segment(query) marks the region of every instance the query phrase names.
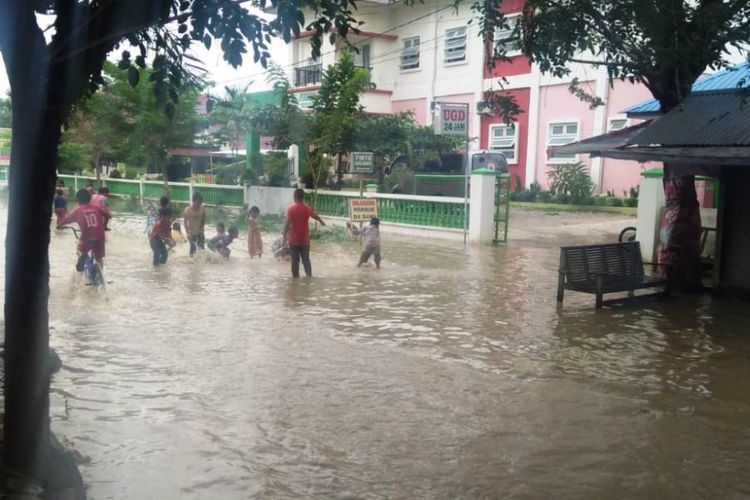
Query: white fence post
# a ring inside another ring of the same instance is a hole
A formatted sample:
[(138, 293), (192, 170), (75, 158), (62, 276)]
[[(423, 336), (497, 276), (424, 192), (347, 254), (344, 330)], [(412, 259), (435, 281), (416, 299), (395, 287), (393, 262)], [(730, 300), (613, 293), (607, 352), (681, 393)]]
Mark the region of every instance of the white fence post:
[(144, 181), (143, 179), (139, 179), (139, 194), (140, 204), (143, 205), (144, 199)]
[(78, 190), (78, 176), (77, 172), (74, 172), (74, 188), (73, 193), (75, 194)]
[(469, 241), (473, 243), (491, 243), (494, 236), (494, 216), (495, 208), (494, 204), (496, 175), (493, 171), (488, 173), (472, 173), (471, 178), (470, 199), (469, 222)]
[(188, 204), (192, 203), (194, 191), (194, 181), (192, 177), (189, 183), (189, 197)]

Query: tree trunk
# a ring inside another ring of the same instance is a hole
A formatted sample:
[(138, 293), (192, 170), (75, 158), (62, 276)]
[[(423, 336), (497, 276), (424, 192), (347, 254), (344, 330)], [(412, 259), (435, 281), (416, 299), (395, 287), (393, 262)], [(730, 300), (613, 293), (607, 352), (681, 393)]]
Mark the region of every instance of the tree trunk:
[(700, 246), (701, 228), (700, 209), (695, 187), (695, 175), (678, 176), (674, 171), (674, 167), (665, 162), (664, 167), (664, 185), (666, 205), (661, 232), (661, 245), (659, 255), (659, 262), (667, 266), (667, 275), (671, 285), (674, 289), (690, 292), (698, 292), (702, 290), (702, 273), (700, 259)]
[(101, 187), (102, 186), (101, 179), (101, 172), (100, 157), (98, 153), (94, 153), (93, 156), (94, 170), (96, 177), (96, 184), (97, 188)]
[(162, 166), (162, 173), (163, 177), (164, 189), (165, 196), (169, 196), (170, 192), (168, 178), (168, 167), (165, 163)]
[(58, 146), (62, 122), (58, 109), (50, 105), (45, 94), (45, 79), (41, 69), (27, 75), (23, 84), (13, 87), (14, 101), (12, 155), (9, 180), (9, 199), (6, 242), (5, 289), (5, 363), (4, 466), (26, 475), (40, 479), (49, 463), (50, 449), (49, 396), (50, 376), (48, 330), (49, 263), (50, 224)]

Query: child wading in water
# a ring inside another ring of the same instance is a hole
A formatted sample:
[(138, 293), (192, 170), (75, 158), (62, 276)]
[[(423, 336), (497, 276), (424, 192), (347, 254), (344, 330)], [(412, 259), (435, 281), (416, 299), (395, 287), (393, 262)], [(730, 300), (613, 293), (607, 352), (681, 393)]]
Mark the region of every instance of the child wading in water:
[(158, 213), (159, 217), (151, 229), (150, 238), (150, 243), (153, 253), (153, 265), (156, 266), (166, 264), (168, 256), (168, 250), (167, 246), (172, 247), (175, 245), (170, 233), (170, 219), (171, 211), (166, 208), (161, 208)]
[[(238, 228), (231, 226), (226, 234), (222, 231), (208, 241), (207, 246), (209, 250), (216, 252), (228, 259), (231, 253), (229, 246), (238, 236)], [(219, 223), (222, 227), (223, 230), (223, 224)]]
[(67, 200), (65, 197), (63, 189), (59, 188), (56, 191), (56, 195), (54, 199), (54, 210), (57, 220), (57, 226), (61, 225), (61, 221), (66, 217), (68, 213), (67, 208)]
[(374, 256), (374, 261), (377, 269), (380, 269), (381, 256), (380, 249), (379, 218), (373, 217), (370, 222), (370, 225), (360, 230), (354, 226), (349, 222), (347, 222), (347, 227), (353, 235), (361, 235), (364, 243), (364, 247), (357, 265), (359, 267), (369, 261), (370, 256)]
[(260, 214), (260, 209), (256, 206), (252, 206), (249, 211), (248, 228), (248, 251), (251, 258), (257, 256), (262, 258), (263, 246), (261, 235), (261, 226), (259, 225), (258, 218)]

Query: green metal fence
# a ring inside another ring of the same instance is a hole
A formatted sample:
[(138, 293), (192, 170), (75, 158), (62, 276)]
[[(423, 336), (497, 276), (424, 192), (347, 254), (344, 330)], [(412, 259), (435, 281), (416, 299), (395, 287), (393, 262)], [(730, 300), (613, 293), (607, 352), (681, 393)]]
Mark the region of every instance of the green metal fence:
[[(440, 198), (419, 196), (373, 195), (378, 204), (378, 216), (382, 221), (396, 223), (459, 229), (464, 227), (464, 217), (468, 217), (463, 200), (447, 198)], [(314, 200), (316, 211), (323, 216), (349, 217), (349, 199), (360, 197), (355, 192), (350, 195), (319, 192)]]
[(218, 205), (232, 207), (242, 207), (244, 203), (244, 189), (240, 186), (236, 187), (208, 185), (194, 185), (194, 192), (201, 194), (205, 203), (211, 205)]
[[(148, 200), (156, 200), (165, 195), (164, 183), (160, 181), (148, 181), (117, 179), (106, 179), (106, 184), (112, 196), (142, 198)], [(220, 205), (230, 207), (242, 207), (244, 203), (244, 188), (240, 186), (225, 186), (192, 184), (192, 192), (201, 194), (205, 203), (209, 205)], [(185, 183), (169, 183), (169, 196), (174, 202), (189, 203), (191, 199), (191, 184)], [(67, 186), (73, 191), (82, 188), (87, 180), (96, 180), (92, 177), (65, 175), (57, 176), (64, 180)]]
[[(461, 198), (384, 194), (367, 194), (378, 201), (378, 217), (385, 222), (455, 229), (464, 228), (464, 220), (468, 220), (468, 209)], [(170, 196), (173, 201), (187, 203), (190, 199), (191, 187), (193, 192), (202, 194), (205, 204), (229, 207), (243, 207), (245, 202), (244, 195), (244, 188), (240, 186), (225, 186), (198, 184), (170, 183)], [(164, 184), (159, 181), (139, 181), (119, 179), (105, 179), (112, 196), (139, 198), (147, 200), (155, 200), (164, 195)], [(349, 218), (349, 199), (360, 197), (359, 193), (354, 193), (321, 191), (309, 197), (310, 203), (315, 205), (317, 212), (324, 216)], [(83, 187), (87, 179), (95, 180), (91, 177), (60, 175), (72, 192)]]
[(124, 197), (129, 197), (140, 198), (140, 187), (138, 182), (119, 180), (108, 180), (107, 185), (112, 195)]

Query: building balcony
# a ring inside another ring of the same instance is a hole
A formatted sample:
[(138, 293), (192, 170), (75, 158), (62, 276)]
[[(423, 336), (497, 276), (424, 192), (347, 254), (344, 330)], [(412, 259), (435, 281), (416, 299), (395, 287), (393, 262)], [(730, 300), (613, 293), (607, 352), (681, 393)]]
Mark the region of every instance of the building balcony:
[[(322, 64), (314, 64), (294, 69), (294, 87), (303, 87), (316, 86), (321, 84), (323, 71)], [(369, 89), (375, 88), (372, 85), (372, 67), (360, 65), (356, 65), (356, 68), (368, 71), (367, 72), (367, 85)]]

